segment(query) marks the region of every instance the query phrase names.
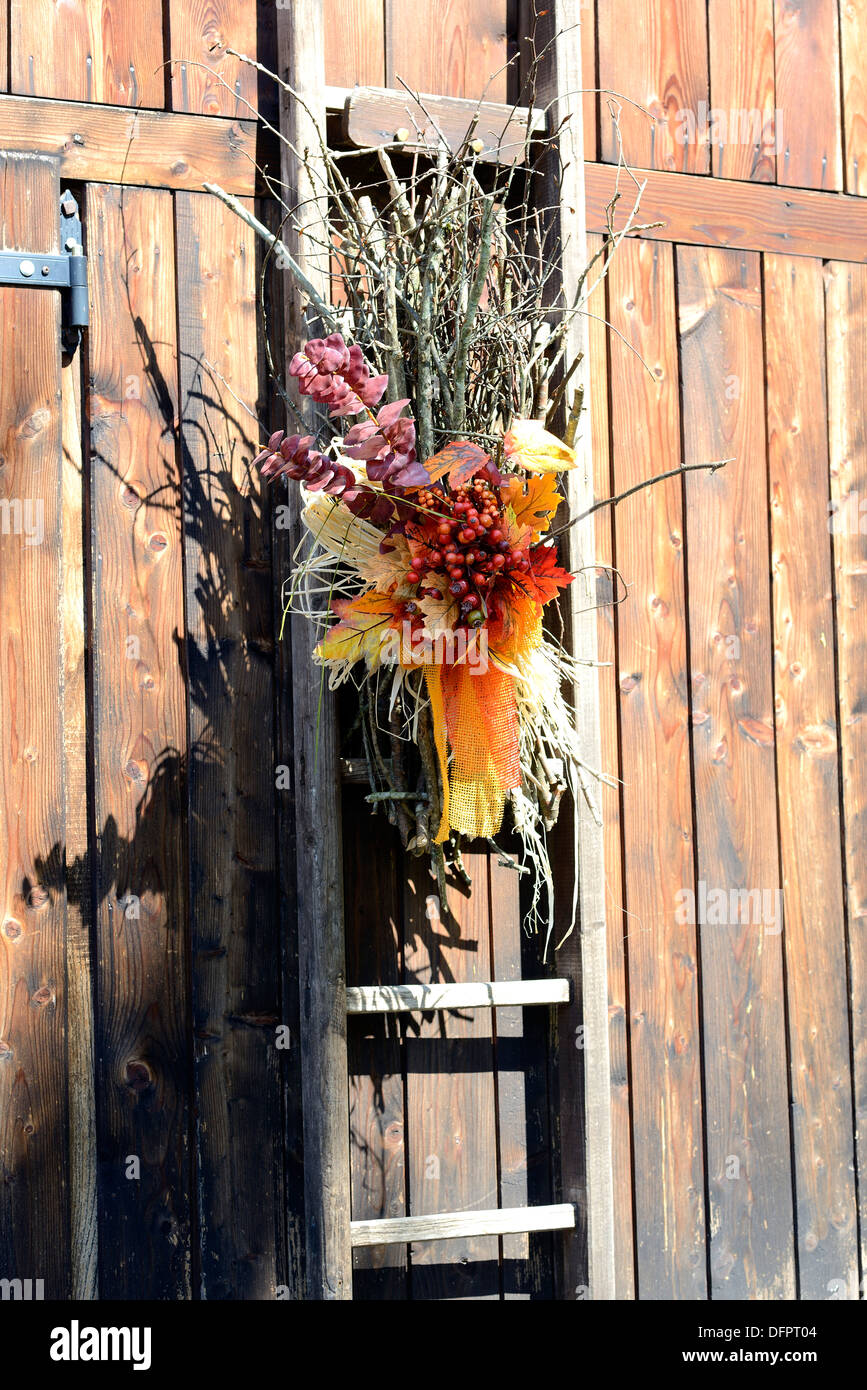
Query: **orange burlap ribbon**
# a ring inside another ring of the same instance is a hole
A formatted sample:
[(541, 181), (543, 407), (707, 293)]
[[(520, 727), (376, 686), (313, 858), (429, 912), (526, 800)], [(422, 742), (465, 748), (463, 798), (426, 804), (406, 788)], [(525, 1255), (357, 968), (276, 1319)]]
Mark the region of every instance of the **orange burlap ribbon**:
[[(451, 828), (469, 837), (494, 835), (500, 829), (507, 790), (521, 785), (517, 710), (512, 677), (492, 667), (477, 675), (467, 664), (462, 663), (449, 666), (426, 665), (425, 674), (430, 699), (434, 737), (443, 784), (443, 816), (434, 842), (443, 843)], [(447, 745), (452, 753), (451, 772), (448, 767)]]

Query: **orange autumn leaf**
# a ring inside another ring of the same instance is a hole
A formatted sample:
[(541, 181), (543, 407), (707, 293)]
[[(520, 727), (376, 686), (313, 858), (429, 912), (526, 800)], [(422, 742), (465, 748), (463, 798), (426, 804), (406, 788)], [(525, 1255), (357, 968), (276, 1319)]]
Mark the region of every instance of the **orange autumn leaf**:
[(448, 474), (449, 485), (455, 488), (462, 486), (490, 462), (490, 456), (479, 446), (467, 440), (457, 440), (448, 444), (426, 462), (425, 466), (433, 483)]
[(328, 631), (313, 653), (317, 660), (327, 662), (365, 660), (372, 670), (379, 664), (387, 634), (398, 622), (400, 603), (374, 589), (351, 600), (335, 600), (333, 610), (341, 620)]
[(518, 525), (530, 525), (533, 529), (533, 541), (538, 540), (543, 532), (547, 531), (551, 521), (563, 499), (557, 489), (556, 475), (552, 474), (534, 475), (526, 480), (520, 477), (512, 477), (501, 491), (503, 503), (511, 507)]
[(556, 545), (551, 544), (538, 546), (531, 552), (531, 570), (522, 577), (530, 594), (541, 604), (545, 604), (557, 596), (558, 591), (573, 581), (574, 576), (557, 564), (558, 555)]

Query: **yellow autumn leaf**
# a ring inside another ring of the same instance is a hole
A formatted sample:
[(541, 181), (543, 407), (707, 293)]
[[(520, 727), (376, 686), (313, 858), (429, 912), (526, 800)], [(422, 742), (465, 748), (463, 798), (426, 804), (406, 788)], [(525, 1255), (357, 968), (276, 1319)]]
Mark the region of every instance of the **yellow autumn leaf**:
[(380, 664), (385, 644), (396, 620), (397, 606), (390, 597), (374, 590), (365, 593), (351, 600), (338, 600), (332, 605), (340, 621), (329, 630), (315, 649), (314, 656), (318, 662), (354, 662), (365, 660), (372, 671)]
[(514, 421), (504, 437), (504, 450), (507, 460), (513, 465), (534, 473), (549, 473), (562, 471), (576, 467), (575, 451), (545, 429), (540, 421), (529, 419), (519, 419)]
[(532, 527), (534, 543), (547, 530), (554, 515), (563, 499), (557, 489), (556, 478), (553, 474), (543, 474), (526, 479), (511, 476), (500, 494), (505, 506), (511, 507), (516, 525)]

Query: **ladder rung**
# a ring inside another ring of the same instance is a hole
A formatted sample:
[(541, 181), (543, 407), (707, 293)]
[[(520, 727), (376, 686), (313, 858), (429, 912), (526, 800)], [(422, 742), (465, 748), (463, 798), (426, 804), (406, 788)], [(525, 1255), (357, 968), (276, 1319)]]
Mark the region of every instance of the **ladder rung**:
[(346, 988), (347, 1014), (392, 1013), (407, 1011), (427, 1011), (493, 1007), (563, 1004), (570, 1001), (570, 982), (566, 979), (541, 979), (506, 982), (491, 982), (421, 985), (380, 985)]
[(518, 1234), (536, 1231), (571, 1229), (575, 1227), (575, 1207), (569, 1203), (536, 1207), (488, 1210), (357, 1221), (350, 1222), (351, 1242), (353, 1248), (475, 1236)]

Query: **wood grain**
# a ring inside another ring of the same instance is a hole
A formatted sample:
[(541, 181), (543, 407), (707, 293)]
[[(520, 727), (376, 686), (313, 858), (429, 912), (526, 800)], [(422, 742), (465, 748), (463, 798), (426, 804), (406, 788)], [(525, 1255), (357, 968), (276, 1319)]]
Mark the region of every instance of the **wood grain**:
[[(617, 598), (624, 588), (615, 573), (616, 553), (613, 510), (604, 508), (595, 515), (595, 538), (599, 599), (597, 622), (601, 746), (601, 770), (615, 782), (598, 788), (604, 824), (604, 854), (607, 904), (609, 1040), (611, 1067), (611, 1118), (614, 1195), (615, 1285), (617, 1299), (634, 1298), (633, 1202), (632, 1181), (632, 1131), (629, 1074), (629, 1043), (626, 956), (628, 921), (625, 910), (622, 865), (622, 791), (618, 779), (622, 777), (619, 746), (619, 708), (616, 635)], [(590, 274), (598, 282), (589, 297), (587, 327), (590, 370), (591, 447), (595, 496), (600, 499), (613, 494), (609, 396), (610, 370), (607, 324), (609, 313), (606, 281), (601, 278), (601, 260)], [(587, 235), (588, 258), (600, 251), (602, 236)]]
[[(867, 505), (867, 440), (863, 427), (863, 402), (867, 396), (867, 267), (832, 263), (826, 273), (826, 325), (831, 498), (840, 516), (833, 533), (834, 584), (836, 605), (840, 750), (848, 935), (852, 1057), (857, 1159), (862, 1203), (861, 1238), (862, 1270), (867, 1262), (867, 1230), (863, 1218), (863, 1184), (867, 1166), (867, 939), (863, 926), (867, 913), (867, 864), (863, 849), (867, 835), (867, 638), (863, 617), (867, 596)], [(849, 1297), (857, 1296), (857, 1283), (853, 1294), (850, 1280), (845, 1289)], [(836, 1277), (845, 1281), (847, 1272), (840, 1268)]]
[(582, 3), (580, 9), (581, 41), (583, 138), (585, 158), (595, 160), (599, 158), (599, 94), (595, 89), (599, 87), (596, 56), (596, 18), (595, 5), (591, 3)]
[[(490, 1208), (498, 1203), (498, 1174), (491, 1014), (487, 1009), (449, 1014), (414, 1015), (405, 1027), (407, 1133), (410, 1137), (407, 1168), (410, 1216)], [(447, 904), (441, 904), (427, 869), (420, 860), (408, 865), (405, 878), (404, 937), (405, 983), (490, 980), (489, 879), (487, 855), (474, 853), (463, 856), (474, 885), (469, 899), (451, 889)], [(412, 1299), (499, 1299), (499, 1247), (496, 1237), (469, 1237), (443, 1244), (434, 1242), (412, 1247)]]
[[(296, 862), (304, 1149), (305, 1255), (308, 1298), (331, 1301), (352, 1298), (352, 1265), (349, 1228), (351, 1198), (347, 1078), (344, 915), (337, 726), (333, 700), (310, 671), (311, 635), (309, 622), (295, 614), (290, 621), (293, 673), (293, 713)], [(280, 127), (288, 143), (283, 146), (283, 179), (299, 210), (290, 237), (291, 251), (325, 295), (328, 287), (328, 258), (312, 249), (321, 240), (324, 214), (320, 186), (291, 150), (315, 149), (314, 120), (324, 126), (324, 36), (321, 0), (295, 0), (291, 9), (278, 11), (280, 67), (287, 72), (290, 87), (305, 94), (305, 105), (290, 99), (281, 102)], [(317, 333), (317, 323), (302, 311), (300, 295), (290, 291), (286, 300), (285, 343), (288, 359), (303, 341)], [(302, 535), (298, 489), (288, 493), (290, 541), (297, 545)], [(311, 434), (316, 432), (320, 423), (308, 397), (300, 405)]]
[(718, 177), (774, 183), (776, 179), (776, 153), (774, 49), (774, 0), (708, 0), (708, 40), (710, 75), (710, 103), (714, 114), (710, 136), (712, 171)]
[(344, 0), (325, 0), (324, 9), (325, 43), (325, 79), (328, 84), (346, 87), (358, 85), (382, 86), (387, 82), (385, 52), (385, 20), (386, 0), (353, 0), (352, 5), (346, 5)]
[[(46, 1299), (71, 1297), (67, 1068), (66, 899), (64, 879), (63, 658), (62, 599), (63, 565), (59, 295), (5, 287), (0, 290), (0, 319), (4, 369), (0, 378), (0, 501), (3, 513), (0, 540), (0, 887), (0, 1267), (7, 1278), (43, 1279)], [(56, 160), (4, 153), (0, 158), (0, 235), (4, 249), (59, 251), (59, 186)]]
[(197, 1163), (202, 1296), (212, 1299), (271, 1298), (278, 1282), (275, 1213), (282, 1201), (283, 1173), (277, 1146), (268, 1140), (281, 1129), (281, 1084), (277, 1029), (282, 1020), (275, 960), (280, 946), (273, 908), (276, 894), (275, 844), (264, 829), (274, 818), (275, 762), (272, 738), (273, 652), (269, 546), (261, 478), (251, 467), (260, 436), (254, 412), (257, 394), (256, 235), (229, 210), (208, 195), (180, 193), (176, 201), (179, 346), (190, 747), (188, 785), (192, 936), (192, 995), (197, 1103)]
[(386, 0), (386, 21), (388, 37), (386, 84), (392, 88), (407, 84), (411, 90), (477, 99), (483, 95), (491, 101), (507, 101), (507, 74), (504, 68), (507, 58), (506, 7), (502, 0), (415, 0), (408, 6), (400, 0)]
[[(180, 1298), (191, 1294), (190, 1235), (188, 902), (183, 803), (187, 756), (184, 644), (181, 489), (175, 442), (177, 407), (174, 243), (170, 195), (93, 185), (88, 189), (87, 206), (91, 306), (89, 407), (93, 542), (93, 743), (96, 829), (96, 976), (99, 1002), (96, 1037), (100, 1180), (101, 1295), (118, 1298)], [(127, 1176), (130, 1155), (139, 1159), (140, 1177)]]
[(819, 260), (767, 255), (764, 268), (769, 478), (770, 483), (777, 773), (783, 881), (800, 1298), (825, 1300), (832, 1280), (843, 1278), (848, 1288), (857, 1287), (858, 1249), (842, 871), (831, 549), (828, 527), (828, 442), (824, 360), (825, 337), (823, 267)]
[[(788, 1078), (781, 940), (775, 893), (780, 888), (776, 805), (766, 477), (761, 295), (758, 257), (746, 253), (681, 247), (676, 260), (682, 368), (684, 459), (687, 464), (728, 457), (735, 460), (714, 474), (692, 473), (686, 480), (686, 530), (693, 741), (697, 888), (727, 894), (721, 924), (694, 904), (695, 916), (709, 919), (699, 930), (702, 978), (711, 1294), (716, 1299), (795, 1297)], [(760, 920), (744, 921), (739, 898), (731, 910), (731, 891), (770, 894), (771, 912), (762, 897)]]
[[(539, 997), (543, 988), (550, 995), (559, 989), (561, 1004), (569, 1000), (568, 982), (540, 979), (539, 941), (522, 934), (519, 875), (495, 854), (489, 858), (490, 891), (489, 923), (492, 970), (502, 997), (515, 1001), (511, 1006), (497, 1005), (494, 1017), (494, 1056), (499, 1164), (499, 1205), (503, 1208), (537, 1207), (551, 1198), (551, 1139), (546, 1100), (547, 1042), (550, 1031), (552, 1004), (527, 1010), (517, 1005), (522, 996)], [(553, 1298), (552, 1248), (550, 1236), (519, 1234), (503, 1236), (501, 1288), (504, 1301)], [(532, 977), (522, 981), (523, 968)]]
[(162, 108), (165, 104), (165, 88), (162, 11), (161, 0), (136, 0), (136, 4), (119, 4), (104, 0), (66, 0), (63, 4), (10, 0), (10, 91), (35, 96), (137, 107)]
[(187, 115), (147, 111), (121, 113), (98, 106), (0, 95), (0, 147), (11, 149), (22, 148), (58, 156), (61, 176), (70, 180), (158, 187), (201, 189), (204, 182), (216, 182), (232, 194), (253, 194), (255, 181), (255, 126), (250, 122), (214, 120), (208, 123)]
[(778, 139), (777, 182), (782, 185), (829, 190), (843, 189), (842, 129), (840, 105), (840, 36), (837, 0), (774, 0), (776, 104), (782, 111), (782, 141)]
[(703, 7), (686, 0), (597, 0), (597, 20), (599, 65), (601, 158), (606, 162), (617, 162), (621, 150), (609, 105), (620, 107), (619, 122), (625, 160), (632, 166), (705, 174), (710, 168), (707, 123), (701, 119), (709, 98), (706, 19)]
[(842, 0), (839, 10), (841, 55), (842, 116), (845, 159), (844, 176), (846, 193), (867, 196), (867, 76), (865, 72), (863, 56), (867, 48), (867, 9), (856, 0)]
[[(622, 502), (616, 516), (617, 554), (628, 595), (617, 611), (617, 663), (620, 697), (626, 943), (628, 952), (637, 1279), (638, 1296), (659, 1299), (706, 1298), (704, 1183), (697, 940), (696, 925), (678, 918), (679, 890), (694, 890), (682, 493), (678, 479), (672, 479)], [(677, 466), (681, 455), (673, 251), (668, 247), (630, 241), (613, 256), (609, 276), (613, 487), (620, 493), (648, 476)]]
[(527, 126), (545, 129), (545, 113), (493, 102), (476, 103), (444, 96), (423, 97), (421, 105), (407, 92), (390, 92), (385, 89), (364, 88), (350, 94), (346, 110), (346, 128), (349, 141), (358, 147), (371, 147), (393, 141), (397, 132), (402, 130), (407, 133), (405, 152), (435, 152), (445, 139), (452, 152), (462, 147), (472, 123), (476, 138), (483, 143), (477, 158), (481, 161), (508, 164), (523, 161), (527, 145)]
[(83, 454), (83, 352), (79, 352), (62, 366), (63, 624), (63, 685), (67, 916), (68, 1055), (69, 1065), (71, 1246), (73, 1261), (73, 1299), (95, 1299), (98, 1286), (98, 1232), (96, 1110), (94, 1078), (94, 1006), (91, 937), (93, 915), (88, 817), (88, 726), (86, 678), (87, 614), (90, 609), (85, 570), (90, 561), (84, 546), (84, 507), (87, 482)]
[[(400, 1022), (393, 1018), (369, 1017), (350, 1019), (348, 1030), (352, 1212), (353, 1220), (397, 1218), (406, 1215), (404, 1086)], [(359, 788), (344, 791), (344, 877), (354, 909), (348, 919), (347, 948), (347, 979), (354, 985), (376, 980), (382, 987), (399, 986), (401, 966), (402, 860), (395, 830), (387, 828), (384, 815), (373, 818)], [(405, 1299), (408, 1295), (407, 1252), (403, 1245), (373, 1246), (354, 1251), (353, 1297), (358, 1300)]]
[(2, 4), (0, 8), (0, 91), (6, 91), (8, 87), (8, 4)]
[[(655, 225), (636, 234), (653, 240), (760, 251), (781, 251), (794, 254), (855, 261), (867, 260), (867, 201), (810, 190), (793, 190), (748, 183), (639, 170), (636, 177), (645, 184), (637, 222)], [(602, 232), (607, 224), (606, 210), (616, 189), (616, 170), (610, 166), (588, 164), (585, 169), (588, 229)], [(615, 213), (614, 224), (620, 228), (633, 199), (624, 197)]]
[(374, 1244), (381, 1238), (391, 1243), (401, 1244), (408, 1240), (417, 1241), (460, 1239), (476, 1235), (508, 1235), (522, 1232), (572, 1228), (575, 1220), (574, 1208), (565, 1203), (521, 1211), (494, 1209), (472, 1213), (444, 1213), (376, 1222), (353, 1222), (352, 1238), (354, 1246), (362, 1247)]
[(257, 59), (257, 0), (169, 0), (169, 28), (171, 52), (171, 104), (173, 110), (212, 116), (251, 117), (257, 110), (257, 72), (253, 66), (225, 53), (227, 47), (252, 58)]

